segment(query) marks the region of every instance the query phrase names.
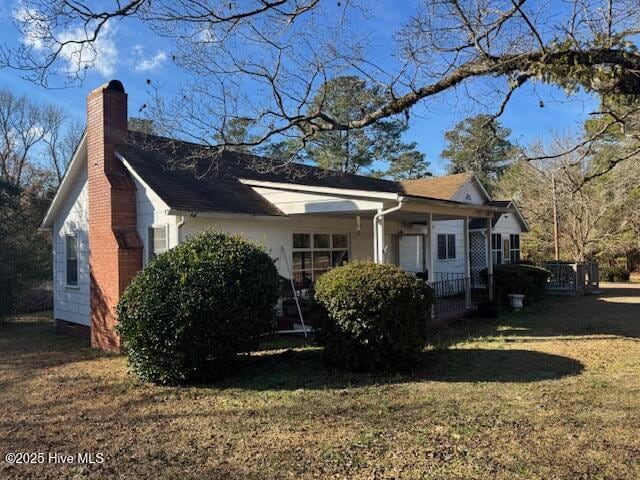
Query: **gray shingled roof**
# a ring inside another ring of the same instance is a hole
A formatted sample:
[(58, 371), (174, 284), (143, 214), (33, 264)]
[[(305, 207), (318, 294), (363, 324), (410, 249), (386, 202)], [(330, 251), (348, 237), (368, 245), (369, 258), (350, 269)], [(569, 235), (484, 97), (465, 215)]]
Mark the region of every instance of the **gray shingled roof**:
[(142, 179), (170, 208), (178, 211), (203, 213), (212, 212), (267, 216), (281, 216), (285, 214), (248, 186), (233, 178), (229, 178), (206, 176), (199, 178), (195, 171), (190, 169), (178, 168), (173, 161), (177, 159), (171, 152), (156, 143), (155, 147), (132, 143), (118, 147), (118, 151)]
[[(127, 142), (116, 149), (140, 177), (170, 208), (177, 211), (201, 213), (209, 212), (265, 216), (281, 216), (285, 214), (239, 179), (307, 186), (326, 187), (373, 192), (395, 193), (433, 199), (439, 197), (408, 191), (403, 183), (352, 174), (347, 174), (295, 163), (284, 166), (271, 159), (237, 152), (228, 151), (215, 155), (214, 150), (207, 146), (130, 131)], [(492, 201), (489, 205), (508, 206), (511, 201)], [(442, 181), (446, 183), (448, 177), (442, 177)]]
[(274, 160), (236, 152), (226, 151), (214, 158), (211, 149), (204, 146), (136, 132), (129, 132), (129, 141), (117, 149), (134, 170), (170, 208), (180, 211), (193, 212), (213, 212), (273, 216), (284, 215), (280, 210), (238, 179), (349, 189), (377, 192), (403, 193), (402, 185), (396, 182), (357, 175), (329, 171), (301, 164), (292, 164), (273, 170)]

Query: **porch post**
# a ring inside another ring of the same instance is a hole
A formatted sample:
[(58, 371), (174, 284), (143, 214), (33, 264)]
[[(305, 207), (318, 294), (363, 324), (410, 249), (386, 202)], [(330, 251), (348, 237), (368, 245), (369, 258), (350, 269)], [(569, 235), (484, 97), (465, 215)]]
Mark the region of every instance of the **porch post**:
[(428, 280), (431, 284), (435, 281), (434, 262), (434, 237), (433, 214), (429, 212), (429, 231), (428, 229), (429, 235), (428, 237), (429, 241), (429, 248), (428, 271), (429, 269), (428, 276)]
[(377, 218), (374, 214), (373, 221), (373, 259), (374, 263), (378, 263), (378, 233), (377, 222)]
[(487, 246), (487, 269), (488, 279), (487, 277), (488, 298), (489, 302), (494, 300), (493, 279), (493, 267), (492, 244), (492, 218), (488, 217), (490, 218), (486, 218), (486, 224)]
[[(428, 223), (429, 227), (428, 232), (429, 249), (428, 270), (428, 281), (432, 286), (435, 280), (434, 263), (434, 237), (433, 214), (429, 212), (429, 219)], [(437, 300), (434, 297), (434, 301), (431, 308), (431, 317), (432, 319), (436, 317), (436, 313), (435, 304)]]
[(469, 236), (469, 217), (465, 215), (464, 220), (464, 271), (465, 293), (465, 305), (468, 309), (471, 305), (471, 291), (470, 256), (469, 247), (470, 243)]
[(384, 263), (384, 251), (385, 243), (384, 234), (385, 230), (384, 225), (384, 216), (378, 217), (374, 216), (374, 262), (380, 264)]

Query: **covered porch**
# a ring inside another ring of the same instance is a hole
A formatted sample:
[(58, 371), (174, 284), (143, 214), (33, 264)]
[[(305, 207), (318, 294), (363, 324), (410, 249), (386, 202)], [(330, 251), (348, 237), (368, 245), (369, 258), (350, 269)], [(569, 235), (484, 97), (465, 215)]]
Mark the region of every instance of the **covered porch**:
[[(493, 263), (491, 257), (491, 243), (492, 221), (496, 208), (476, 205), (448, 202), (442, 205), (422, 201), (406, 200), (397, 206), (376, 212), (372, 218), (373, 225), (374, 261), (378, 263), (391, 263), (426, 280), (433, 289), (436, 298), (430, 315), (440, 320), (462, 317), (476, 310), (477, 304), (493, 300)], [(472, 220), (485, 226), (483, 231), (472, 231), (470, 227)], [(486, 269), (486, 276), (480, 273)]]
[[(380, 204), (377, 208), (336, 210), (298, 214), (306, 225), (317, 224), (317, 232), (339, 218), (353, 226), (349, 236), (349, 253), (339, 252), (342, 259), (372, 260), (377, 263), (393, 264), (427, 281), (434, 290), (436, 300), (431, 312), (431, 317), (441, 319), (464, 316), (474, 311), (476, 304), (493, 300), (492, 278), (491, 243), (492, 220), (495, 214), (505, 210), (496, 207), (455, 202), (410, 198), (404, 197), (394, 204)], [(304, 240), (304, 246), (314, 244), (318, 236), (328, 245), (336, 240), (345, 241), (342, 233), (329, 236), (325, 234), (297, 234), (294, 226), (294, 242), (292, 253), (292, 277), (301, 299), (307, 297), (312, 288), (314, 277), (337, 263), (327, 257), (320, 271), (308, 273), (304, 262), (317, 266), (315, 252), (311, 251), (308, 256), (305, 248), (296, 248), (296, 235), (311, 235)], [(486, 225), (484, 231), (470, 230), (470, 222), (475, 219), (474, 223)], [(486, 268), (487, 276), (479, 273)]]

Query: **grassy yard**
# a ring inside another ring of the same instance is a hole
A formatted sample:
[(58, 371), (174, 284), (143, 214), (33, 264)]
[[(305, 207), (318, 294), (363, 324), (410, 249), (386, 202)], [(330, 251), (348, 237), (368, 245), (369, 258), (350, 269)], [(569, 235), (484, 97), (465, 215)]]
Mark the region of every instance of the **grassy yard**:
[(343, 373), (324, 369), (318, 349), (275, 341), (253, 357), (224, 384), (183, 388), (160, 387), (142, 384), (128, 374), (124, 357), (90, 350), (81, 340), (55, 334), (47, 314), (7, 320), (0, 328), (0, 452), (101, 452), (107, 457), (102, 465), (9, 465), (0, 458), (0, 478), (187, 479), (214, 478), (373, 478), (640, 479), (640, 285), (610, 286), (602, 296), (548, 300), (535, 310), (506, 316), (497, 321), (471, 321), (440, 334), (412, 375), (374, 376)]

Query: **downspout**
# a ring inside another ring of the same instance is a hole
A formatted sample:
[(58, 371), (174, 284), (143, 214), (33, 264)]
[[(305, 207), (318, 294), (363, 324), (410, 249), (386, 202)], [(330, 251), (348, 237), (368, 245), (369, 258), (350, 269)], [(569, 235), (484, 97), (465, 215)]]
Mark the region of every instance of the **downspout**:
[(178, 222), (177, 223), (177, 244), (179, 245), (181, 242), (182, 237), (181, 232), (181, 228), (185, 223), (185, 217), (184, 215), (180, 217), (182, 219)]
[(403, 206), (404, 202), (404, 198), (400, 197), (398, 205), (397, 205), (386, 210), (382, 210), (375, 214), (373, 219), (374, 237), (374, 263), (381, 263), (382, 259), (378, 258), (379, 248), (379, 244), (381, 240), (378, 236), (378, 225), (381, 219), (388, 214), (400, 210)]

